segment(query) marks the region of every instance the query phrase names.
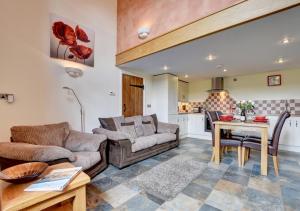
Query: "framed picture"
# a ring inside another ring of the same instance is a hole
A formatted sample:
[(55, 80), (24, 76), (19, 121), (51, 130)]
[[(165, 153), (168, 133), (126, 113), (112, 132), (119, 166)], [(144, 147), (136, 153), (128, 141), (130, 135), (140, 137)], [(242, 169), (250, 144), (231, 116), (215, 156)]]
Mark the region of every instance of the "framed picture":
[(268, 85), (269, 86), (280, 86), (281, 84), (281, 75), (271, 75), (267, 77)]
[(94, 31), (80, 24), (74, 22), (63, 17), (58, 16), (54, 14), (50, 14), (50, 19), (51, 23), (50, 28), (50, 56), (53, 58), (61, 59), (74, 62), (79, 63), (90, 66), (90, 67), (94, 67), (94, 49), (95, 35)]

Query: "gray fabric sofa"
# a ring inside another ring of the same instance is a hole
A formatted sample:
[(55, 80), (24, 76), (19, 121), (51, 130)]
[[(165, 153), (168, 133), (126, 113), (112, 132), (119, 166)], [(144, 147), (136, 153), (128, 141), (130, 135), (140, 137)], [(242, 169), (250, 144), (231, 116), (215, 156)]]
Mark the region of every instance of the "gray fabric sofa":
[(37, 161), (42, 162), (46, 162), (51, 165), (63, 162), (70, 162), (75, 166), (82, 167), (83, 169), (89, 176), (93, 177), (103, 170), (107, 167), (106, 149), (107, 145), (107, 137), (104, 135), (97, 135), (70, 130), (68, 123), (64, 122), (63, 123), (35, 126), (16, 126), (11, 128), (11, 142), (0, 143), (0, 164), (2, 169), (15, 165), (28, 162), (33, 162)]
[[(123, 118), (125, 117), (100, 118), (101, 127), (93, 129), (93, 133), (98, 134), (105, 134), (108, 138), (108, 157), (109, 163), (119, 168), (122, 168), (155, 155), (176, 147), (179, 145), (179, 126), (175, 124), (162, 123), (157, 121), (156, 115), (151, 115), (149, 116), (138, 116)], [(134, 130), (124, 130), (123, 127), (130, 127)]]

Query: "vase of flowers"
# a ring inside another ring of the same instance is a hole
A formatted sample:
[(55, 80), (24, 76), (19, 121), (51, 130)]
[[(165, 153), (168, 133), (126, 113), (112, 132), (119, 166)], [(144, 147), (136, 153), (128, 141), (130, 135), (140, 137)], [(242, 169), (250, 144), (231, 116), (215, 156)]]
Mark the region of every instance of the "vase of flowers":
[(241, 119), (243, 121), (247, 121), (247, 114), (250, 113), (254, 113), (254, 107), (255, 109), (253, 102), (249, 100), (250, 101), (248, 101), (242, 100), (244, 101), (240, 101), (237, 105), (237, 107), (238, 107), (240, 111)]

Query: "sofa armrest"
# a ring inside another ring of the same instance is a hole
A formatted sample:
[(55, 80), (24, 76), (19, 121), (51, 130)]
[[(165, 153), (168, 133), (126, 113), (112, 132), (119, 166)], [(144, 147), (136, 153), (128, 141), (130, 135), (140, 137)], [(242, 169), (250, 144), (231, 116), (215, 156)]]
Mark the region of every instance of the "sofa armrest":
[(101, 134), (95, 134), (85, 133), (77, 131), (71, 130), (69, 135), (66, 141), (65, 148), (73, 152), (80, 152), (85, 151), (94, 152), (98, 151), (101, 143), (107, 139), (107, 138), (105, 135)]
[(112, 131), (102, 128), (96, 128), (92, 130), (94, 134), (101, 134), (106, 135), (109, 140), (113, 140), (116, 141), (121, 140), (125, 140), (130, 139), (129, 134), (119, 131)]
[(174, 134), (176, 133), (178, 128), (179, 128), (179, 125), (175, 124), (166, 123), (160, 122), (158, 122), (158, 126), (157, 133), (174, 133)]
[(17, 160), (30, 161), (35, 161), (46, 162), (65, 158), (72, 162), (76, 159), (72, 152), (64, 148), (56, 146), (48, 146), (36, 145), (24, 143), (0, 143), (0, 157), (10, 159)]

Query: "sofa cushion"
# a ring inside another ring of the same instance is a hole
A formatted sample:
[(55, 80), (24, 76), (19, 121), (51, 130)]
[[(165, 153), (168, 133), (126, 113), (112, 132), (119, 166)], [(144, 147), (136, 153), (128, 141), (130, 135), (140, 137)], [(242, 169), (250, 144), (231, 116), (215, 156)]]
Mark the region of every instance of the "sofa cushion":
[(165, 142), (174, 141), (176, 140), (176, 134), (170, 133), (162, 133), (160, 134), (155, 134), (151, 136), (154, 137), (156, 139), (157, 143), (158, 144), (167, 143)]
[(108, 138), (105, 135), (101, 134), (93, 134), (80, 132), (72, 130), (71, 130), (66, 142), (65, 147), (73, 152), (79, 152), (84, 151), (95, 152), (99, 151), (100, 144)]
[(127, 133), (124, 133), (120, 131), (112, 131), (102, 128), (96, 128), (91, 131), (95, 134), (102, 134), (106, 136), (110, 140), (115, 140), (115, 141), (119, 140), (123, 140), (128, 139), (130, 138)]
[(143, 135), (142, 120), (142, 116), (138, 115), (138, 116), (127, 117), (125, 118), (125, 122), (134, 122), (135, 126), (136, 133), (138, 137), (144, 136)]
[(143, 121), (142, 127), (143, 129), (143, 136), (149, 136), (155, 134), (155, 128), (151, 122), (152, 121)]
[(66, 139), (69, 134), (69, 125), (66, 121), (62, 123), (45, 125), (35, 126), (15, 126), (11, 128), (11, 137), (13, 142), (18, 142), (32, 144), (41, 145), (45, 145), (64, 146), (65, 142)]
[(99, 118), (100, 125), (105, 129), (112, 131), (116, 131), (120, 129), (121, 125), (121, 123), (123, 123), (125, 121), (123, 116), (121, 116), (119, 117), (103, 118)]
[(158, 123), (156, 114), (152, 114), (152, 115), (143, 116), (142, 119), (145, 123), (146, 122), (150, 121), (154, 129), (155, 134), (157, 131), (157, 125)]
[(115, 124), (117, 132), (118, 131), (119, 131), (121, 127), (121, 124), (124, 123), (125, 123), (125, 119), (124, 116), (120, 116), (118, 117), (113, 117), (113, 120)]
[(144, 136), (142, 137), (137, 137), (139, 138), (135, 139), (135, 143), (132, 144), (132, 152), (136, 152), (153, 146), (156, 145), (157, 142), (155, 137), (151, 136)]
[(101, 156), (99, 152), (73, 152), (74, 156), (75, 154), (76, 159), (72, 164), (77, 167), (82, 167), (84, 171), (85, 170), (88, 169), (93, 166), (101, 160)]
[(72, 152), (64, 148), (56, 146), (46, 146), (38, 145), (23, 143), (13, 143), (10, 142), (6, 143), (0, 143), (0, 157), (9, 159), (18, 160), (28, 161), (32, 162), (34, 161), (45, 162), (52, 161), (60, 159), (69, 159), (70, 161), (74, 161), (75, 157)]
[(120, 131), (123, 133), (128, 134), (128, 136), (131, 142), (134, 143), (136, 138), (137, 138), (137, 135), (135, 126), (134, 122), (130, 122), (128, 123), (123, 123), (122, 122)]
[(179, 127), (179, 125), (175, 124), (166, 123), (158, 122), (158, 126), (157, 133), (176, 133), (176, 132)]

